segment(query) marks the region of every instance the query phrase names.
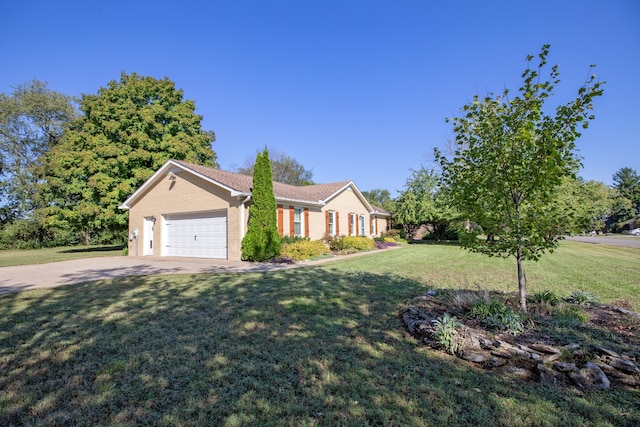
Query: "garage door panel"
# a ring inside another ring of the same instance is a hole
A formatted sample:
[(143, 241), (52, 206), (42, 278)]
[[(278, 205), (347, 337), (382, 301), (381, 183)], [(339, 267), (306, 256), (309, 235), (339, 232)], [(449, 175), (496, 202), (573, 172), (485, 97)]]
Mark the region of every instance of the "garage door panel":
[(165, 221), (166, 229), (166, 249), (165, 253), (167, 256), (213, 258), (227, 259), (227, 225), (226, 216), (218, 214), (213, 214), (209, 213), (201, 216), (197, 215), (179, 216), (167, 216)]

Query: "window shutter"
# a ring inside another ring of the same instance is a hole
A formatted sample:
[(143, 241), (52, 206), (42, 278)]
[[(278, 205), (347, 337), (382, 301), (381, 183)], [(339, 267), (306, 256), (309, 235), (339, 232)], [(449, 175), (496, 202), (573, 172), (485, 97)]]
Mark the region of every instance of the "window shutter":
[(304, 223), (305, 231), (305, 237), (309, 237), (309, 212), (308, 208), (305, 208), (304, 211), (304, 219), (305, 225)]
[(294, 236), (295, 230), (295, 225), (294, 223), (295, 219), (294, 214), (295, 216), (294, 207), (290, 206), (289, 208), (290, 218), (290, 222), (289, 226), (290, 230), (289, 236)]
[(283, 210), (283, 206), (281, 205), (277, 205), (277, 217), (278, 229), (278, 233), (281, 237), (284, 236), (284, 222), (283, 215), (284, 217)]
[(327, 209), (327, 211), (325, 211), (325, 233), (326, 235), (330, 235), (330, 226), (329, 221), (330, 223), (330, 213)]
[(335, 214), (335, 232), (336, 236), (338, 236), (340, 235), (339, 226), (339, 212), (336, 211)]

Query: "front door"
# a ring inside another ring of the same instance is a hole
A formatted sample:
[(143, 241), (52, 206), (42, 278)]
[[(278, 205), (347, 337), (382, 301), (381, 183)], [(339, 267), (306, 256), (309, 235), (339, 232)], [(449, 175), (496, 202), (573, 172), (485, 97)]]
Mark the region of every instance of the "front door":
[(143, 256), (153, 256), (153, 239), (155, 218), (144, 218), (143, 245)]

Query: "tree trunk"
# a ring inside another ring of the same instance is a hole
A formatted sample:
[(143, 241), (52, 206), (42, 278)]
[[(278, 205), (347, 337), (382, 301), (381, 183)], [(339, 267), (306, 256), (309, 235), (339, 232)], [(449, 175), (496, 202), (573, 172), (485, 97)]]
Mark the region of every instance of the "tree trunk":
[(419, 227), (415, 224), (406, 224), (404, 225), (405, 235), (406, 239), (409, 241), (413, 240), (417, 231)]
[(520, 306), (520, 311), (524, 313), (528, 312), (527, 311), (526, 298), (526, 278), (524, 272), (524, 268), (522, 264), (522, 255), (519, 249), (516, 255), (518, 275), (519, 298)]

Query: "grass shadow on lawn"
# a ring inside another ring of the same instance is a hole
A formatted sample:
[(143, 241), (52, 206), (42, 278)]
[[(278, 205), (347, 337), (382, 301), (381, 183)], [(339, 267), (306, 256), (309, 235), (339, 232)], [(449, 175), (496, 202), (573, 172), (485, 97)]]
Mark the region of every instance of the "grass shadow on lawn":
[(108, 252), (122, 250), (127, 246), (124, 245), (112, 245), (108, 246), (96, 246), (80, 247), (76, 247), (72, 249), (62, 250), (58, 252), (62, 253), (87, 253), (104, 252)]
[(539, 425), (635, 425), (640, 418), (632, 409), (640, 397), (637, 392), (625, 390), (607, 392), (568, 392), (500, 377), (417, 344), (403, 329), (397, 313), (403, 303), (426, 290), (423, 284), (392, 275), (342, 271), (325, 266), (264, 273), (135, 277), (0, 296), (0, 424), (173, 425)]

